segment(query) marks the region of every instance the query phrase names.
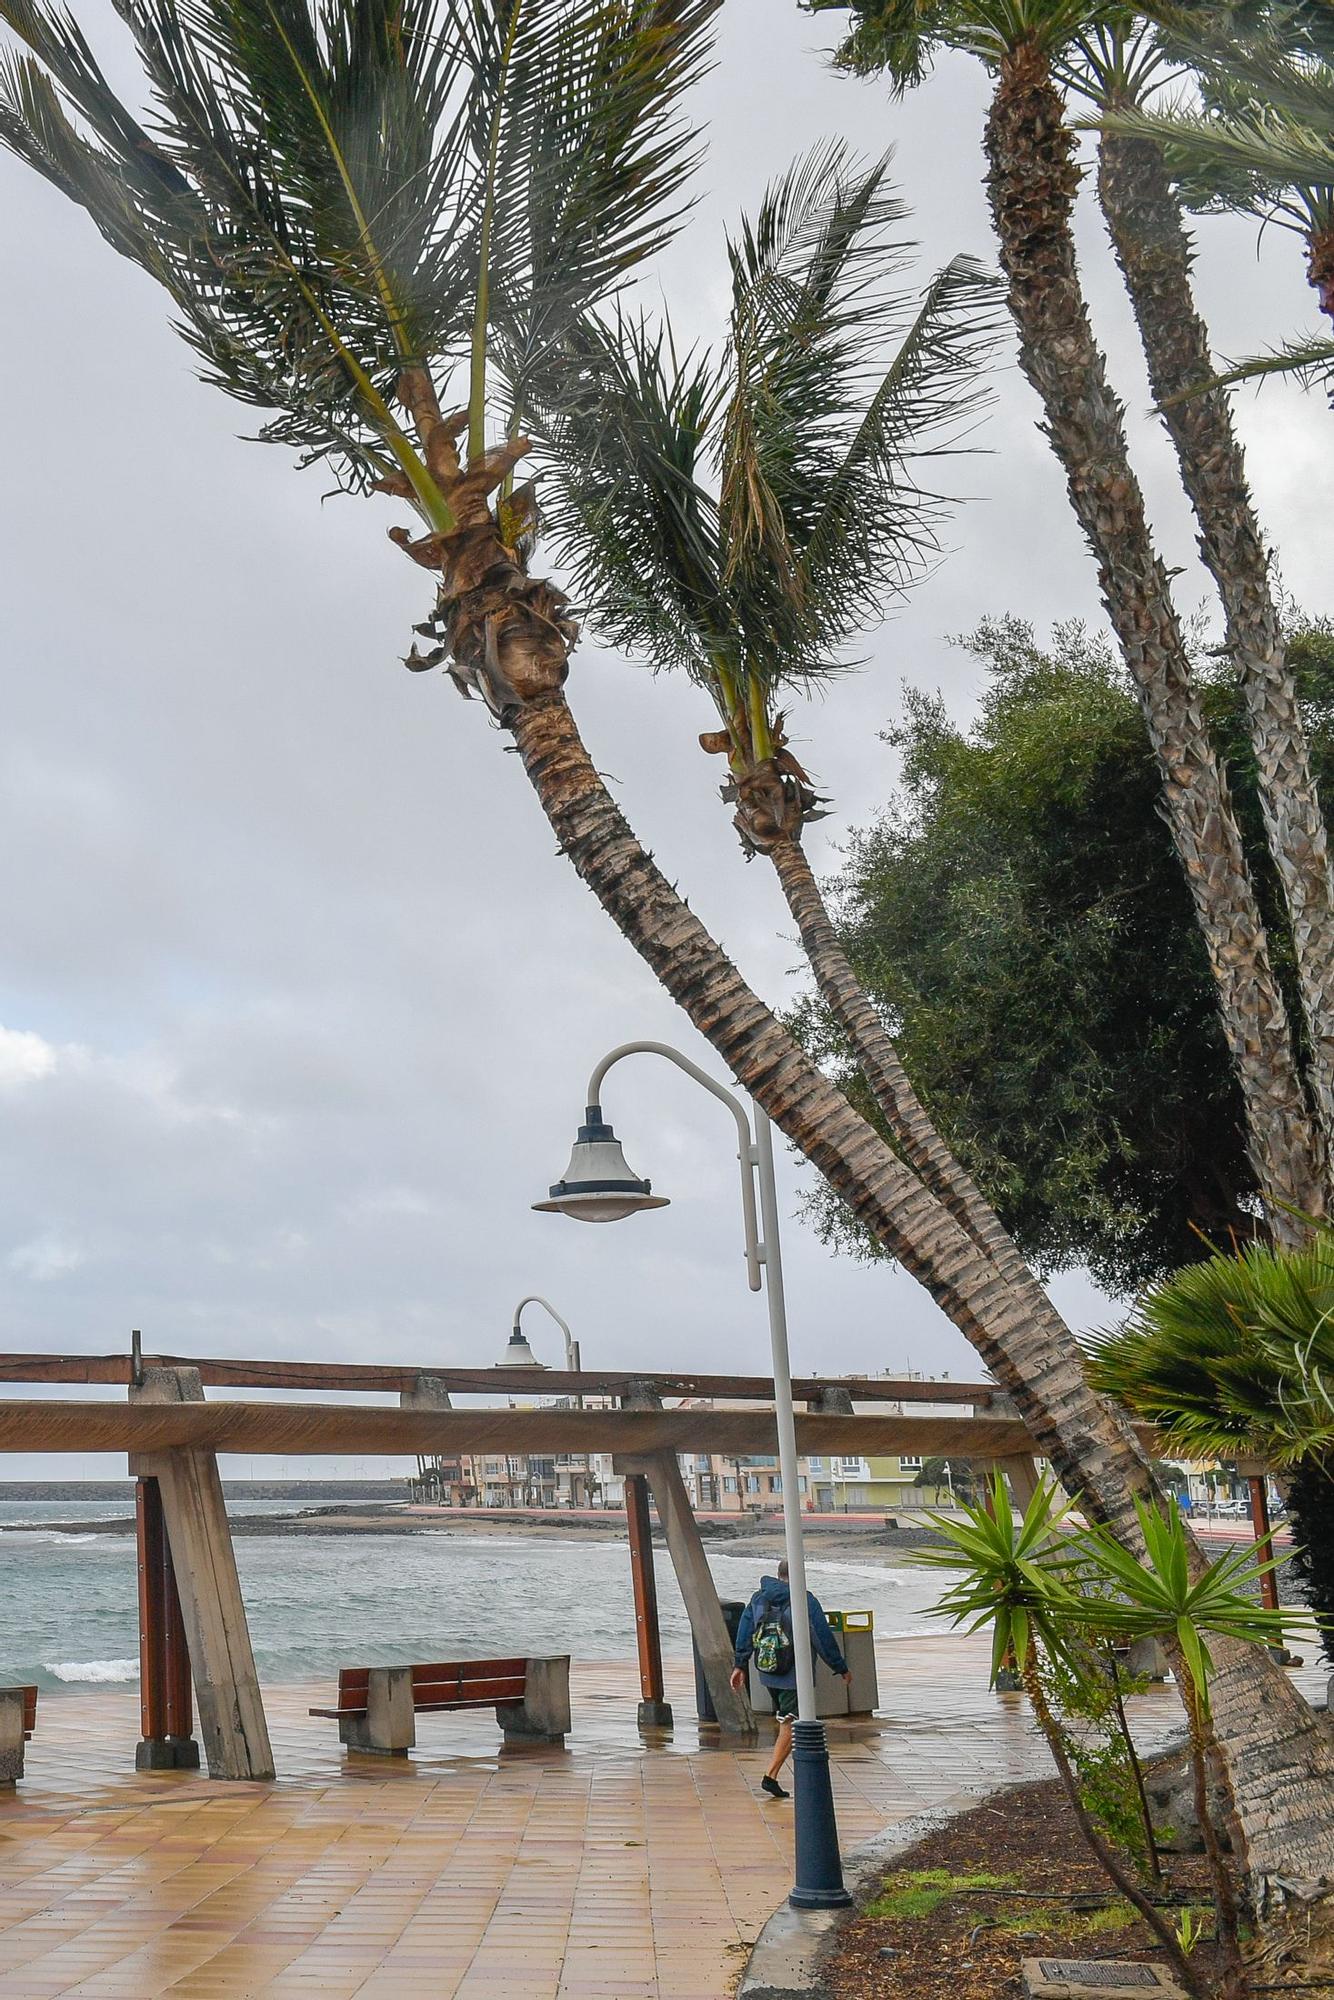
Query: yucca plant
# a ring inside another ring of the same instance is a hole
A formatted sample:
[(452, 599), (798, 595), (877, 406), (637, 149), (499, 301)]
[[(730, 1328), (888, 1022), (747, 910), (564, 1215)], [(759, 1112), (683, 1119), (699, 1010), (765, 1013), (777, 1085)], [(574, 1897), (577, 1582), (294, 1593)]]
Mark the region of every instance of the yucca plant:
[(1237, 1903), (1228, 1866), (1209, 1807), (1210, 1774), (1227, 1781), (1211, 1719), (1210, 1684), (1215, 1667), (1208, 1640), (1221, 1638), (1258, 1647), (1280, 1645), (1298, 1617), (1287, 1609), (1264, 1610), (1248, 1593), (1275, 1564), (1250, 1549), (1232, 1549), (1201, 1571), (1193, 1570), (1185, 1528), (1178, 1509), (1139, 1504), (1145, 1556), (1138, 1561), (1095, 1524), (1080, 1537), (1081, 1550), (1091, 1558), (1092, 1576), (1107, 1589), (1067, 1609), (1072, 1620), (1110, 1638), (1159, 1638), (1171, 1648), (1175, 1677), (1187, 1720), (1196, 1813), (1212, 1875), (1227, 1990), (1244, 1991), (1245, 1974), (1240, 1952)]
[(993, 1471), (986, 1504), (964, 1504), (962, 1520), (949, 1516), (927, 1516), (945, 1545), (912, 1551), (913, 1564), (959, 1576), (933, 1609), (969, 1631), (990, 1630), (992, 1638), (991, 1681), (1011, 1662), (1021, 1679), (1084, 1840), (1117, 1889), (1135, 1907), (1170, 1958), (1185, 1988), (1205, 2000), (1208, 1992), (1169, 1921), (1101, 1831), (1082, 1796), (1067, 1735), (1050, 1702), (1040, 1662), (1042, 1655), (1078, 1678), (1090, 1671), (1085, 1639), (1091, 1566), (1086, 1540), (1065, 1526), (1069, 1508), (1058, 1503), (1055, 1488), (1042, 1484), (1017, 1522), (1002, 1473)]

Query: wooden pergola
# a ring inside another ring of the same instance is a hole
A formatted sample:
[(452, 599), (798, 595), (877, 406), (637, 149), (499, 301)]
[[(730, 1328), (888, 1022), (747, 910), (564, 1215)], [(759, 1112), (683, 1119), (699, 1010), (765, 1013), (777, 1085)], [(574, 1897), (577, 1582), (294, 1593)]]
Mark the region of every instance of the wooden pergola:
[[(462, 1369), (143, 1355), (136, 1337), (130, 1355), (0, 1354), (0, 1384), (30, 1388), (123, 1387), (128, 1400), (25, 1396), (0, 1400), (0, 1452), (127, 1451), (136, 1489), (142, 1738), (136, 1758), (141, 1768), (198, 1764), (194, 1704), (210, 1776), (241, 1779), (273, 1777), (273, 1760), (218, 1470), (217, 1453), (302, 1455), (610, 1452), (625, 1485), (644, 1725), (670, 1722), (665, 1702), (650, 1531), (650, 1498), (660, 1521), (718, 1721), (727, 1730), (754, 1728), (748, 1701), (730, 1687), (732, 1645), (677, 1458), (680, 1451), (764, 1456), (777, 1448), (772, 1409), (715, 1406), (772, 1401), (773, 1382), (764, 1377), (515, 1368)], [(995, 1384), (852, 1378), (796, 1380), (798, 1446), (804, 1454), (949, 1456), (1002, 1465), (1021, 1506), (1037, 1485), (1033, 1439)], [(397, 1395), (398, 1405), (205, 1398), (206, 1389)], [(560, 1407), (454, 1406), (454, 1396), (562, 1398)], [(855, 1412), (861, 1404), (938, 1406), (915, 1416), (895, 1406)]]

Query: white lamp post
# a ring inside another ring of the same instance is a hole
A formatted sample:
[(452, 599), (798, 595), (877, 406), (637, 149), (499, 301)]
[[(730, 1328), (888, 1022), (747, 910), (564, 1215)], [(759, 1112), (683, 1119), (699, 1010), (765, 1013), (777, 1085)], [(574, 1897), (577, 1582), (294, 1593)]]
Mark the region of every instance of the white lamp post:
[(759, 1105), (752, 1103), (754, 1131), (742, 1100), (669, 1044), (639, 1041), (615, 1048), (593, 1070), (586, 1096), (586, 1112), (563, 1177), (534, 1208), (588, 1221), (610, 1221), (669, 1204), (633, 1175), (610, 1126), (603, 1119), (600, 1101), (602, 1081), (613, 1065), (632, 1053), (663, 1056), (727, 1106), (737, 1125), (747, 1271), (751, 1290), (767, 1292), (788, 1574), (793, 1607), (798, 1716), (794, 1729), (794, 1798), (797, 1878), (789, 1900), (800, 1907), (836, 1907), (851, 1902), (842, 1877), (824, 1726), (816, 1716), (812, 1652), (808, 1632), (802, 1629), (807, 1598), (800, 1488), (779, 1231), (779, 1218), (770, 1121)]
[(526, 1306), (533, 1304), (541, 1306), (560, 1329), (564, 1342), (566, 1370), (577, 1374), (580, 1366), (578, 1343), (573, 1339), (569, 1325), (544, 1296), (527, 1294), (514, 1309), (511, 1337), (501, 1365), (523, 1365), (544, 1366), (535, 1360), (521, 1329), (521, 1316)]

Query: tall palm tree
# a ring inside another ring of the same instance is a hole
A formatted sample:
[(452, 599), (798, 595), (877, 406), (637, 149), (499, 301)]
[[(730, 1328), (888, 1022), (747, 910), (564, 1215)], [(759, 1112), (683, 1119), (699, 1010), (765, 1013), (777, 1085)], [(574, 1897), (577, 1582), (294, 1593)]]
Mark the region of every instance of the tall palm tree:
[[(1091, 1343), (1090, 1375), (1094, 1383), (1159, 1427), (1167, 1447), (1193, 1458), (1247, 1456), (1287, 1471), (1294, 1538), (1313, 1607), (1328, 1620), (1334, 1613), (1334, 1234), (1323, 1228), (1309, 1245), (1287, 1254), (1254, 1244), (1237, 1253), (1218, 1253), (1145, 1294), (1126, 1326)], [(1334, 1623), (1323, 1630), (1324, 1651), (1334, 1661)]]
[[(1194, 207), (1253, 216), (1296, 232), (1304, 243), (1308, 277), (1326, 316), (1334, 319), (1334, 11), (1325, 0), (1302, 0), (1300, 5), (1237, 6), (1234, 0), (1184, 8), (1151, 0), (1145, 10), (1161, 23), (1175, 55), (1193, 71), (1201, 95), (1172, 111), (1131, 101), (1101, 105), (1104, 132), (1127, 143), (1147, 142), (1163, 149)], [(1334, 340), (1305, 335), (1266, 356), (1236, 365), (1216, 378), (1221, 386), (1276, 372), (1292, 372), (1334, 387)]]
[[(349, 487), (392, 495), (413, 510), (423, 533), (394, 535), (432, 578), (445, 663), (464, 692), (477, 692), (512, 738), (561, 851), (741, 1083), (905, 1267), (919, 1277), (1016, 1397), (1040, 1448), (1097, 1515), (1135, 1536), (1134, 1498), (1150, 1489), (1146, 1462), (1124, 1420), (1088, 1387), (1072, 1350), (1031, 1323), (965, 1232), (789, 1038), (636, 839), (588, 754), (563, 691), (576, 634), (565, 593), (530, 570), (534, 499), (511, 479), (528, 446), (515, 414), (547, 394), (556, 347), (673, 227), (692, 150), (676, 105), (707, 56), (712, 0), (322, 0), (315, 13), (306, 0), (120, 0), (149, 83), (153, 109), (141, 118), (112, 91), (76, 23), (29, 0), (0, 0), (0, 13), (25, 47), (0, 64), (0, 139), (87, 210), (107, 240), (161, 282), (209, 379), (270, 414), (264, 434), (334, 468)], [(1239, 1810), (1254, 1830), (1253, 1863), (1263, 1873), (1298, 1877), (1307, 1864), (1334, 1870), (1334, 1835), (1322, 1806), (1334, 1773), (1334, 1752), (1279, 1675), (1238, 1656), (1223, 1702), (1236, 1765), (1254, 1773)], [(1275, 1817), (1263, 1778), (1277, 1768), (1287, 1773), (1287, 1815)]]
[(1245, 1102), (1253, 1162), (1280, 1238), (1297, 1240), (1302, 1232), (1293, 1211), (1319, 1215), (1326, 1205), (1326, 1160), (1308, 1110), (1292, 1036), (1223, 770), (1208, 732), (1165, 568), (1154, 547), (1142, 493), (1128, 457), (1121, 407), (1112, 390), (1081, 291), (1071, 221), (1080, 176), (1055, 65), (1094, 17), (1086, 0), (809, 0), (814, 11), (850, 8), (856, 24), (839, 57), (860, 71), (884, 71), (899, 91), (922, 81), (938, 48), (965, 49), (984, 60), (996, 83), (986, 127), (987, 185), (1023, 371), (1042, 401), (1048, 435), (1065, 472), (1070, 501), (1098, 565), (1103, 600), (1132, 678), (1163, 778), (1165, 812), (1186, 873), (1219, 993), (1220, 1014)]
[(1315, 0), (1299, 6), (1239, 7), (1233, 0), (1201, 9), (1149, 2), (1146, 11), (1160, 18), (1174, 52), (1189, 63), (1205, 101), (1164, 110), (1131, 104), (1108, 106), (1105, 129), (1157, 139), (1169, 148), (1175, 169), (1200, 206), (1255, 216), (1295, 231), (1303, 240), (1309, 279), (1323, 313), (1334, 321), (1334, 9)]
[(556, 405), (544, 442), (557, 480), (542, 509), (596, 630), (631, 656), (687, 673), (713, 704), (721, 727), (701, 735), (701, 747), (728, 760), (724, 788), (746, 856), (765, 855), (774, 866), (823, 997), (845, 1033), (899, 1150), (1038, 1323), (1060, 1339), (1061, 1321), (1001, 1224), (935, 1129), (913, 1090), (882, 1020), (848, 963), (803, 846), (803, 830), (825, 807), (791, 749), (781, 702), (829, 682), (847, 649), (931, 563), (941, 502), (919, 475), (955, 447), (982, 399), (976, 369), (996, 340), (998, 283), (967, 259), (954, 259), (915, 301), (900, 290), (906, 254), (895, 233), (906, 212), (888, 187), (886, 158), (861, 166), (842, 144), (816, 146), (774, 183), (729, 246), (732, 296), (728, 337), (719, 354), (694, 352), (681, 360), (669, 326), (626, 318), (581, 329), (579, 392)]
[(1307, 1074), (1327, 1156), (1334, 1155), (1334, 871), (1308, 743), (1285, 653), (1282, 621), (1227, 394), (1215, 381), (1217, 370), (1191, 281), (1193, 251), (1162, 139), (1140, 130), (1122, 130), (1115, 120), (1151, 107), (1164, 86), (1181, 73), (1181, 50), (1157, 29), (1134, 17), (1095, 22), (1065, 51), (1060, 68), (1072, 90), (1086, 98), (1104, 123), (1098, 147), (1098, 198), (1133, 307), (1156, 403), (1176, 453), (1182, 482), (1196, 517), (1200, 555), (1215, 581), (1226, 619), (1226, 643), (1243, 692), (1268, 843), (1291, 920), (1296, 977), (1307, 1030)]

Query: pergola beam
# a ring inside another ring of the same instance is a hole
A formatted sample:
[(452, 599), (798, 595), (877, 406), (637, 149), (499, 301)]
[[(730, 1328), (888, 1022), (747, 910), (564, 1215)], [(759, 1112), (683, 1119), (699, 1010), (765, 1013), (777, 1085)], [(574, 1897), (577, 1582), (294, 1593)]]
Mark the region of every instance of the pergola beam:
[[(682, 1408), (659, 1410), (513, 1408), (430, 1409), (267, 1402), (210, 1402), (155, 1405), (32, 1398), (0, 1402), (0, 1452), (157, 1452), (190, 1448), (249, 1455), (448, 1455), (458, 1452), (552, 1453), (606, 1451), (636, 1455), (676, 1449), (762, 1456), (777, 1451), (773, 1411)], [(953, 1456), (977, 1459), (1007, 1458), (1033, 1451), (1025, 1425), (1012, 1418), (809, 1414), (797, 1416), (798, 1445), (804, 1454)]]
[[(647, 1384), (661, 1397), (691, 1396), (717, 1400), (762, 1400), (773, 1397), (773, 1382), (768, 1376), (646, 1373), (641, 1370), (582, 1370), (577, 1373), (541, 1368), (450, 1368), (431, 1363), (400, 1365), (186, 1357), (144, 1354), (144, 1366), (195, 1369), (204, 1388), (257, 1388), (399, 1394), (412, 1391), (426, 1378), (447, 1392), (467, 1394), (623, 1395)], [(999, 1393), (991, 1383), (852, 1377), (832, 1385), (823, 1378), (797, 1378), (792, 1385), (797, 1401), (817, 1399), (832, 1386), (846, 1388), (858, 1401), (956, 1403), (985, 1408)], [(129, 1386), (134, 1378), (129, 1354), (89, 1355), (0, 1353), (0, 1383)]]

